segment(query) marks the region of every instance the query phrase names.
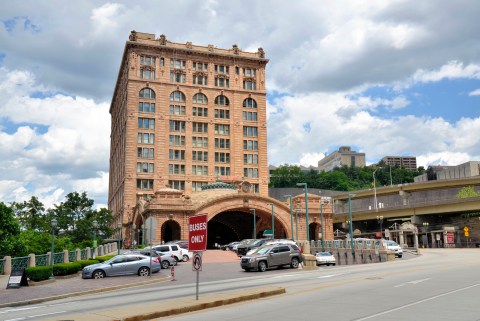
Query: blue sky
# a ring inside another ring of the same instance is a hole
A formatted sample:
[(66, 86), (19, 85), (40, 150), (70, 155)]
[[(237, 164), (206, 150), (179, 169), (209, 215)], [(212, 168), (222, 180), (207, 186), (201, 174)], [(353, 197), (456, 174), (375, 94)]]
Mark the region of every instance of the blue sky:
[(162, 6), (156, 1), (109, 1), (87, 0), (67, 5), (60, 0), (42, 1), (26, 1), (0, 2), (0, 168), (0, 202), (22, 201), (37, 195), (48, 207), (61, 201), (70, 191), (86, 191), (98, 206), (106, 206), (108, 191), (110, 116), (108, 111), (124, 46), (131, 30), (164, 35), (171, 41), (229, 48), (235, 43), (244, 51), (256, 52), (262, 46), (268, 59), (267, 76), (268, 158), (272, 165), (291, 164), (314, 165), (327, 154), (345, 145), (366, 154), (367, 164), (373, 164), (386, 155), (416, 155), (418, 165), (456, 165), (480, 158), (480, 76), (480, 2), (472, 0), (452, 1), (374, 0), (318, 1), (314, 0), (290, 1), (285, 0), (179, 1), (162, 1)]

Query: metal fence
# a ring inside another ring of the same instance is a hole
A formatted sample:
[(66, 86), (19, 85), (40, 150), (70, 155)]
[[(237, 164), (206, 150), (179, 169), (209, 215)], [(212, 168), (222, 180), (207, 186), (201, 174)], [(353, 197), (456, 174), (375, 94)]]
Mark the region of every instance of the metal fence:
[(4, 273), (5, 261), (5, 259), (3, 258), (1, 259), (0, 260), (0, 275)]
[(69, 262), (73, 262), (76, 261), (76, 252), (75, 250), (73, 251), (69, 251), (68, 255), (69, 259)]
[(25, 257), (22, 257), (12, 258), (12, 270), (26, 268), (29, 266), (30, 258), (29, 256)]
[(35, 255), (35, 266), (46, 266), (50, 265), (49, 259), (49, 255), (48, 254), (45, 254), (41, 255)]
[(87, 258), (87, 254), (88, 254), (86, 249), (82, 249), (81, 252), (81, 260), (86, 260)]

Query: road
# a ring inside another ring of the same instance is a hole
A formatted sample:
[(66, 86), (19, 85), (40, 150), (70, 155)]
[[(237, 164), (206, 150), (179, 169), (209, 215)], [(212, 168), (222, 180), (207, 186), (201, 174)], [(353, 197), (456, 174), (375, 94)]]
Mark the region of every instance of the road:
[[(202, 270), (200, 289), (200, 296), (221, 291), (265, 286), (269, 285), (286, 287), (288, 293), (284, 295), (192, 313), (167, 319), (171, 320), (250, 320), (311, 320), (315, 318), (340, 320), (480, 320), (480, 304), (476, 303), (480, 295), (480, 283), (477, 270), (480, 265), (480, 249), (436, 250), (424, 250), (425, 254), (414, 259), (404, 259), (385, 263), (348, 266), (324, 267), (317, 270), (297, 270), (285, 269), (269, 271), (265, 273), (241, 272), (237, 264), (229, 263), (216, 265), (217, 270), (213, 274)], [(65, 320), (64, 316), (90, 311), (97, 311), (100, 315), (103, 308), (129, 307), (141, 311), (142, 304), (153, 303), (164, 300), (195, 296), (194, 283), (182, 284), (185, 280), (178, 283), (169, 281), (165, 283), (142, 287), (54, 301), (47, 303), (15, 308), (0, 309), (0, 320)], [(192, 279), (194, 274), (189, 265), (183, 265), (178, 275), (191, 273)]]

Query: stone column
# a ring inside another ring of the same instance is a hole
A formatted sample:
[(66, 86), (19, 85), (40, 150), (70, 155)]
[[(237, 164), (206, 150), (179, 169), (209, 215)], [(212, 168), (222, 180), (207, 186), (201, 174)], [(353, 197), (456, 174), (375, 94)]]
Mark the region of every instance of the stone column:
[(90, 259), (91, 257), (91, 251), (90, 247), (86, 247), (87, 257), (87, 259)]
[(67, 250), (63, 250), (63, 262), (65, 263), (69, 263), (69, 251)]
[(11, 273), (12, 269), (12, 260), (11, 256), (5, 256), (4, 259), (4, 274), (6, 275)]
[(30, 259), (29, 260), (29, 267), (35, 267), (36, 265), (35, 254), (30, 254), (28, 255)]
[(81, 250), (79, 249), (77, 249), (75, 250), (76, 254), (76, 261), (80, 261), (81, 259)]

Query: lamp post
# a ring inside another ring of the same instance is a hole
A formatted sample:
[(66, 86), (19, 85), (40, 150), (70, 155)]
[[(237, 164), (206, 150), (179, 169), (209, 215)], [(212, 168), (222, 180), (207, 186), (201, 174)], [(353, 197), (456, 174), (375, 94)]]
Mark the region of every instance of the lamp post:
[(255, 240), (257, 236), (256, 229), (256, 209), (250, 209), (250, 211), (253, 211), (253, 237)]
[(320, 200), (320, 206), (321, 224), (321, 238), (322, 252), (326, 251), (325, 250), (324, 243), (324, 225), (323, 208), (323, 203), (321, 198)]
[(96, 231), (98, 226), (98, 223), (95, 219), (92, 223), (93, 231), (93, 249), (94, 247), (93, 255), (93, 259), (95, 259), (95, 250), (97, 247), (96, 235)]
[(307, 183), (298, 183), (295, 185), (299, 186), (303, 186), (304, 188), (305, 197), (306, 215), (306, 231), (307, 241), (310, 241), (309, 228), (308, 202), (308, 190)]
[(391, 164), (389, 164), (389, 168), (390, 178), (390, 186), (394, 185), (393, 184), (392, 175), (391, 168)]
[(117, 225), (118, 242), (118, 256), (120, 253), (121, 244), (120, 246), (121, 239), (121, 233), (122, 223), (119, 222)]
[(136, 248), (136, 239), (135, 237), (136, 225), (134, 222), (132, 225), (132, 240), (133, 248)]
[(352, 216), (351, 197), (354, 197), (355, 195), (356, 194), (348, 193), (348, 197), (349, 213), (349, 224), (350, 240), (353, 258), (355, 259), (355, 251), (353, 237), (353, 227), (352, 220), (353, 222)]
[(427, 235), (429, 223), (427, 222), (423, 222), (422, 225), (424, 226), (424, 230), (426, 243), (427, 249), (428, 247), (428, 233)]
[(145, 243), (145, 224), (142, 224), (141, 228), (142, 230), (142, 245), (146, 244)]
[(284, 195), (284, 197), (289, 198), (290, 208), (291, 224), (291, 230), (292, 236), (292, 240), (294, 240), (293, 231), (293, 221), (292, 204), (292, 195)]
[(383, 231), (382, 227), (383, 223), (383, 216), (377, 216), (377, 222), (379, 223), (380, 227), (380, 238), (383, 238)]
[(54, 259), (54, 232), (55, 228), (57, 225), (57, 221), (55, 218), (51, 220), (52, 234), (52, 242), (50, 259), (51, 269), (51, 274), (50, 278), (53, 279), (54, 277), (53, 271)]
[(295, 239), (298, 240), (298, 208), (295, 208), (295, 226), (296, 228)]
[(272, 222), (272, 239), (274, 239), (274, 204), (272, 203), (267, 203), (267, 205), (271, 205)]
[(374, 188), (374, 208), (376, 212), (378, 209), (377, 199), (376, 190), (376, 182), (375, 173), (378, 169), (377, 167), (373, 172)]

